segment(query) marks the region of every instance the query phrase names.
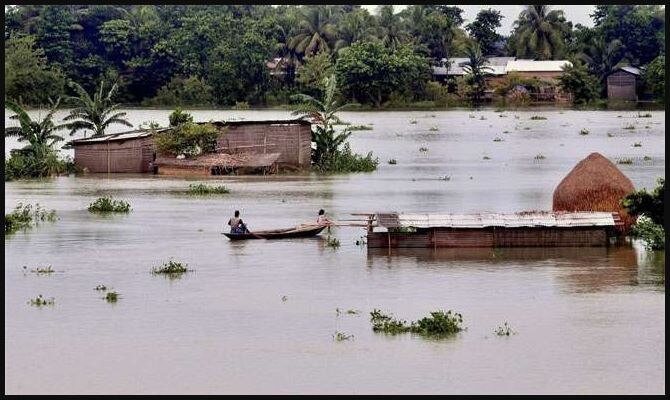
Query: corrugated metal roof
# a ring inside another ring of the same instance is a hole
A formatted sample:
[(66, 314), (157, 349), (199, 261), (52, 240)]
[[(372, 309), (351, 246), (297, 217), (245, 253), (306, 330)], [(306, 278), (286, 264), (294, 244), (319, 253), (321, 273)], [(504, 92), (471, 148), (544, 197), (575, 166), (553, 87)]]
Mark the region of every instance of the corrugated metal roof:
[(611, 71), (608, 75), (621, 70), (632, 74), (638, 76), (642, 73), (641, 69), (635, 67), (629, 66), (623, 66), (625, 67), (616, 68)]
[(70, 142), (72, 144), (77, 144), (96, 143), (103, 142), (124, 140), (140, 138), (150, 136), (154, 133), (150, 130), (136, 130), (134, 131), (130, 131), (117, 133), (96, 137), (77, 139)]
[[(470, 58), (461, 58), (455, 58), (443, 59), (442, 61), (445, 66), (439, 66), (433, 67), (433, 75), (440, 75), (459, 76), (466, 75), (467, 71), (463, 68)], [(488, 72), (493, 75), (505, 75), (505, 66), (508, 60), (513, 60), (513, 57), (491, 57), (486, 64), (489, 68)]]
[(567, 227), (590, 226), (616, 226), (613, 214), (609, 212), (521, 212), (519, 213), (507, 213), (445, 214), (420, 214), (376, 213), (378, 224), (385, 227), (403, 227), (426, 228), (440, 227), (463, 228), (508, 227)]
[(516, 71), (519, 72), (562, 72), (562, 67), (565, 65), (571, 66), (572, 62), (565, 60), (548, 60), (542, 61), (526, 59), (520, 59), (507, 62), (506, 72)]

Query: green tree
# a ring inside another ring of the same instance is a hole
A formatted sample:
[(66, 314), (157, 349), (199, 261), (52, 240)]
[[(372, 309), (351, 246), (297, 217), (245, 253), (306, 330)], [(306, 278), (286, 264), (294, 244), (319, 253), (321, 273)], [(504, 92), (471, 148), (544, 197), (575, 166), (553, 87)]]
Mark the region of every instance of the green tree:
[(617, 38), (609, 43), (605, 42), (605, 38), (601, 36), (596, 36), (585, 48), (580, 55), (587, 64), (592, 73), (599, 78), (600, 82), (603, 83), (606, 77), (617, 65), (621, 63), (620, 51), (622, 44)]
[(573, 104), (577, 105), (586, 104), (598, 99), (600, 91), (598, 80), (595, 76), (591, 75), (585, 65), (579, 62), (576, 62), (571, 65), (567, 65), (563, 67), (563, 74), (558, 78), (562, 89), (567, 92), (572, 94), (572, 98)]
[(517, 57), (545, 60), (558, 59), (564, 56), (565, 44), (564, 35), (571, 30), (564, 17), (563, 11), (559, 10), (550, 10), (548, 5), (529, 5), (520, 14), (518, 19), (514, 22), (513, 41), (516, 48), (514, 49)]
[(193, 123), (193, 116), (189, 113), (184, 111), (178, 107), (169, 115), (169, 123), (170, 127), (175, 127), (187, 123)]
[(486, 66), (488, 62), (487, 58), (483, 56), (479, 44), (476, 42), (468, 46), (466, 51), (468, 60), (464, 65), (463, 69), (466, 73), (465, 77), (465, 81), (469, 89), (469, 96), (471, 101), (474, 106), (480, 105), (486, 88), (486, 77), (489, 76), (493, 68)]
[(644, 188), (627, 195), (621, 202), (629, 214), (635, 216), (645, 215), (649, 218), (656, 224), (664, 226), (664, 202), (665, 182), (664, 178), (659, 178), (655, 189), (650, 193)]
[(393, 5), (382, 5), (378, 7), (378, 27), (381, 40), (385, 46), (393, 50), (400, 46), (400, 44), (406, 41), (408, 36), (406, 31), (403, 26), (399, 16), (394, 13)]
[(660, 55), (650, 63), (644, 73), (643, 77), (645, 85), (649, 88), (658, 100), (664, 101), (665, 97), (665, 55)]
[(75, 104), (75, 108), (70, 111), (69, 115), (64, 118), (64, 121), (70, 121), (66, 125), (72, 135), (80, 130), (89, 130), (93, 132), (93, 136), (102, 136), (110, 125), (119, 124), (130, 127), (134, 126), (125, 119), (126, 113), (117, 111), (121, 104), (114, 104), (112, 99), (117, 89), (117, 85), (114, 83), (106, 93), (104, 81), (101, 81), (99, 89), (94, 93), (92, 97), (86, 92), (82, 86), (75, 82), (71, 82), (70, 86), (76, 92), (78, 96), (69, 98)]
[(297, 28), (296, 33), (289, 42), (289, 48), (294, 50), (298, 54), (305, 56), (315, 54), (321, 50), (330, 52), (331, 47), (333, 46), (337, 36), (337, 28), (330, 21), (326, 10), (321, 7), (309, 7), (305, 10), (301, 11), (301, 19)]
[(372, 40), (375, 38), (376, 28), (374, 18), (364, 9), (358, 9), (354, 11), (346, 14), (340, 19), (338, 27), (338, 38), (334, 46), (334, 50), (337, 51), (350, 45), (353, 43), (361, 40), (366, 41)]
[(5, 99), (5, 107), (14, 113), (9, 120), (14, 120), (19, 122), (19, 126), (9, 127), (5, 127), (5, 137), (16, 137), (19, 142), (29, 142), (22, 150), (24, 152), (38, 152), (46, 148), (51, 148), (58, 142), (63, 141), (63, 137), (56, 134), (56, 131), (64, 129), (65, 125), (56, 125), (53, 121), (54, 115), (58, 109), (60, 104), (60, 98), (53, 102), (44, 117), (41, 121), (34, 121), (25, 110), (20, 105), (13, 101)]
[(314, 55), (306, 57), (304, 61), (304, 65), (299, 69), (297, 80), (305, 90), (309, 94), (319, 97), (323, 96), (323, 83), (325, 78), (333, 74), (333, 66), (330, 60), (330, 56), (326, 51), (322, 51)]
[(501, 25), (501, 21), (503, 17), (500, 13), (500, 11), (490, 9), (483, 9), (479, 11), (474, 21), (466, 26), (466, 28), (470, 34), (479, 44), (481, 51), (484, 55), (492, 55), (495, 49), (495, 44), (502, 38), (496, 31)]
[(35, 48), (35, 36), (14, 36), (5, 41), (5, 97), (14, 99), (23, 104), (34, 105), (46, 104), (49, 98), (61, 95), (64, 90), (64, 77), (60, 70), (49, 66), (41, 48)]
[(207, 106), (214, 105), (213, 88), (206, 83), (204, 79), (192, 76), (187, 78), (179, 76), (175, 76), (165, 85), (160, 89), (155, 97), (144, 102), (145, 105), (162, 105)]

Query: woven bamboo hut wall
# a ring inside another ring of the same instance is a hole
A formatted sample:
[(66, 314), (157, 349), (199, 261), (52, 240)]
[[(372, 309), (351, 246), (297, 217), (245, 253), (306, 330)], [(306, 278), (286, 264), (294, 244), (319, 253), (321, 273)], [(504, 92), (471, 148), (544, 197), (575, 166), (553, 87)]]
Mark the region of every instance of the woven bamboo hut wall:
[(635, 218), (627, 214), (626, 210), (620, 205), (620, 199), (635, 190), (632, 183), (610, 160), (598, 153), (592, 153), (587, 157), (579, 162), (559, 184), (556, 188), (553, 195), (553, 211), (599, 211), (618, 212), (623, 222), (623, 233), (627, 232), (635, 222)]

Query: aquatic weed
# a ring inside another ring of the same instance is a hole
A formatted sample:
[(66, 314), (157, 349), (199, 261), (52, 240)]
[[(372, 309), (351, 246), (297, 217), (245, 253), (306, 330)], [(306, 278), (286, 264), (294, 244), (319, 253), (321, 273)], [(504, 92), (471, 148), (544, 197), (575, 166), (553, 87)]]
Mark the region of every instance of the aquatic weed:
[(503, 139), (499, 137), (495, 137), (493, 140), (493, 142), (499, 142), (503, 141)]
[(439, 130), (437, 127), (434, 126), (428, 129), (430, 130), (428, 131), (435, 132)]
[(539, 153), (533, 158), (536, 160), (541, 160), (546, 158), (543, 154)]
[(640, 114), (638, 111), (637, 117), (642, 118), (651, 118), (652, 116), (652, 114), (650, 113)]
[(356, 131), (373, 130), (374, 128), (370, 126), (366, 125), (350, 125), (348, 128), (349, 131)]
[(547, 118), (543, 116), (542, 116), (535, 115), (530, 118), (532, 120), (546, 120)]
[(170, 277), (179, 276), (184, 273), (194, 271), (187, 268), (189, 264), (169, 260), (159, 267), (154, 267), (151, 272), (156, 275), (161, 274)]
[(417, 120), (416, 119), (412, 119), (408, 122), (411, 124), (417, 124)]
[(487, 156), (483, 156), (483, 160), (490, 160), (491, 158)]
[(88, 211), (94, 213), (128, 213), (131, 208), (129, 203), (125, 201), (121, 200), (115, 200), (110, 196), (105, 196), (97, 199), (92, 203), (88, 207)]
[(635, 130), (635, 126), (633, 124), (629, 124), (627, 125), (622, 129), (631, 130)]
[(231, 192), (227, 187), (222, 185), (216, 186), (212, 186), (205, 184), (189, 184), (188, 194), (200, 195), (217, 194), (226, 194)]
[(340, 246), (340, 241), (336, 238), (329, 236), (328, 235), (325, 245), (328, 247), (335, 248), (339, 248)]
[(349, 340), (354, 338), (354, 335), (352, 334), (350, 335), (343, 332), (337, 331), (332, 335), (334, 341), (339, 342)]
[(45, 267), (38, 267), (35, 269), (31, 270), (31, 272), (36, 274), (39, 275), (44, 274), (48, 274), (56, 272), (52, 267), (50, 264), (49, 266)]
[(419, 150), (421, 152), (427, 152), (429, 149), (426, 147), (420, 147)]
[(446, 181), (450, 181), (451, 180), (451, 176), (447, 175), (446, 176), (440, 177), (439, 176), (438, 180)]
[(94, 290), (99, 291), (106, 291), (107, 289), (106, 285), (100, 284), (98, 285), (94, 288)]
[(636, 142), (631, 146), (636, 147), (642, 147), (642, 146), (641, 142)]
[(508, 336), (516, 334), (518, 332), (513, 331), (506, 321), (505, 321), (503, 325), (502, 326), (498, 326), (494, 331), (494, 333), (498, 336)]
[(652, 160), (652, 157), (645, 155), (643, 158), (644, 161), (648, 161)]
[(54, 305), (55, 304), (55, 300), (53, 297), (48, 299), (43, 298), (41, 294), (39, 294), (36, 298), (32, 299), (32, 298), (26, 303), (37, 307), (38, 307), (50, 305)]
[(39, 203), (36, 203), (34, 207), (30, 204), (18, 203), (14, 210), (8, 214), (5, 214), (5, 234), (11, 234), (19, 230), (26, 230), (43, 222), (55, 222), (57, 219), (56, 210), (47, 210), (41, 207)]
[(390, 159), (388, 162), (388, 164), (393, 165), (397, 164), (397, 160), (395, 159)]
[(584, 128), (582, 129), (581, 129), (579, 133), (581, 134), (579, 135), (588, 135), (590, 133), (588, 129)]
[(633, 164), (633, 160), (630, 158), (622, 158), (618, 160), (617, 159), (617, 164), (619, 164), (628, 165)]
[(119, 297), (120, 297), (118, 293), (114, 291), (109, 291), (111, 292), (107, 292), (105, 297), (103, 298), (109, 303), (114, 303), (118, 301)]
[(418, 334), (423, 336), (438, 337), (444, 337), (461, 331), (464, 329), (461, 325), (463, 321), (462, 315), (449, 310), (445, 312), (441, 310), (431, 312), (429, 316), (413, 322), (409, 324), (404, 320), (400, 320), (393, 318), (390, 314), (386, 314), (375, 308), (370, 314), (373, 327), (373, 331), (386, 333), (392, 335), (409, 332)]

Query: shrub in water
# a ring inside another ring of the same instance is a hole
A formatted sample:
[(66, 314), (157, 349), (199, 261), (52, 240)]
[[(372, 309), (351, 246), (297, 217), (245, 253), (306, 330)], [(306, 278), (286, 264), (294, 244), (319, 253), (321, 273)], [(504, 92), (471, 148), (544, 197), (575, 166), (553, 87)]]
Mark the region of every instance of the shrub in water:
[(115, 200), (110, 196), (104, 196), (106, 197), (101, 197), (96, 200), (88, 206), (88, 211), (94, 213), (127, 213), (131, 210), (129, 203), (125, 201), (121, 200)]
[(22, 229), (27, 229), (40, 223), (45, 221), (52, 222), (56, 221), (57, 218), (55, 209), (48, 211), (37, 204), (34, 207), (30, 204), (19, 203), (11, 213), (5, 215), (5, 234), (10, 234)]
[(174, 261), (170, 260), (162, 265), (163, 266), (153, 268), (152, 271), (153, 274), (176, 275), (182, 274), (191, 271), (187, 268), (188, 264), (183, 263)]
[(110, 303), (114, 303), (118, 301), (119, 295), (118, 293), (114, 291), (111, 291), (106, 293), (105, 300)]
[(647, 249), (652, 250), (661, 250), (665, 248), (665, 232), (662, 226), (653, 222), (650, 218), (643, 215), (638, 218), (636, 223), (632, 228), (631, 232), (632, 236), (643, 240)]
[(28, 301), (28, 304), (39, 307), (49, 305), (53, 305), (56, 303), (55, 302), (54, 298), (51, 298), (47, 299), (43, 298), (41, 294), (35, 298)]
[(225, 194), (231, 191), (225, 186), (211, 186), (204, 184), (190, 184), (188, 191), (191, 194), (199, 195), (212, 194)]
[(418, 334), (424, 336), (431, 336), (444, 337), (459, 332), (463, 330), (462, 325), (463, 319), (461, 313), (455, 313), (450, 310), (446, 312), (440, 310), (430, 313), (430, 316), (421, 319), (410, 324), (403, 320), (398, 320), (389, 315), (382, 313), (379, 309), (374, 309), (370, 314), (373, 327), (373, 331), (387, 333), (392, 335), (409, 332)]
[(542, 116), (538, 116), (536, 115), (529, 118), (532, 120), (546, 120), (547, 118)]
[(494, 330), (494, 333), (499, 336), (509, 336), (517, 333), (511, 329), (506, 321), (505, 321), (503, 325), (498, 327)]

